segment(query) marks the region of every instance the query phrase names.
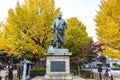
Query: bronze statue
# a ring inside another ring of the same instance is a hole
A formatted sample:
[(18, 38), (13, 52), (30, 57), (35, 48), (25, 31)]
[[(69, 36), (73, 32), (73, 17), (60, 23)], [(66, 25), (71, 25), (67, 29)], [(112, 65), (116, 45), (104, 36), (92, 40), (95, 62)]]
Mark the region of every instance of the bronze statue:
[(64, 36), (64, 32), (67, 27), (67, 25), (64, 19), (62, 19), (62, 14), (60, 12), (58, 15), (58, 19), (54, 19), (56, 20), (53, 22), (52, 28), (52, 32), (54, 32), (55, 36), (55, 43), (54, 43), (56, 48), (62, 48), (65, 41)]

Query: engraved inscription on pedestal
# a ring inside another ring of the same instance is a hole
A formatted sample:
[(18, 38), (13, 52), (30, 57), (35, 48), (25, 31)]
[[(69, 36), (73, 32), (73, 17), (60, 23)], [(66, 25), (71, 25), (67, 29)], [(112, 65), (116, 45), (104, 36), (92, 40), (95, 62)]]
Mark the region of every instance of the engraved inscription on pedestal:
[(65, 72), (66, 70), (65, 61), (51, 61), (51, 67), (50, 71), (53, 72)]

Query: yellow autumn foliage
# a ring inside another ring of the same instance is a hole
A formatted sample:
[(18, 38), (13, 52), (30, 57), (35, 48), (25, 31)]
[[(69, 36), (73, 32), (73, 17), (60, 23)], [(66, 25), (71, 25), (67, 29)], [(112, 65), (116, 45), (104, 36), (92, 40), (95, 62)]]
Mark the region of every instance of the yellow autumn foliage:
[(65, 40), (66, 38), (65, 47), (67, 48), (74, 54), (72, 55), (76, 54), (74, 55), (82, 55), (81, 52), (80, 47), (90, 45), (93, 41), (91, 37), (89, 37), (86, 31), (86, 26), (76, 18), (74, 17), (73, 17), (67, 20), (67, 26), (68, 26), (65, 33)]
[(22, 4), (20, 5), (18, 1), (15, 8), (16, 9), (9, 9), (8, 14), (8, 16), (5, 23), (4, 23), (2, 32), (0, 36), (0, 45), (1, 43), (0, 50), (1, 50), (8, 54), (8, 55), (12, 55), (17, 57), (21, 57), (26, 56), (27, 58), (31, 58), (34, 57), (39, 58), (44, 56), (44, 54), (48, 48), (52, 34), (51, 33), (51, 26), (53, 21), (57, 16), (58, 12), (59, 14), (59, 9), (55, 9), (54, 2), (54, 0), (25, 0), (24, 4)]
[(98, 13), (95, 19), (96, 25), (96, 30), (98, 37), (99, 42), (103, 44), (104, 44), (104, 49), (103, 54), (113, 59), (120, 59), (120, 4), (119, 0), (102, 0), (100, 7), (100, 11), (98, 11)]

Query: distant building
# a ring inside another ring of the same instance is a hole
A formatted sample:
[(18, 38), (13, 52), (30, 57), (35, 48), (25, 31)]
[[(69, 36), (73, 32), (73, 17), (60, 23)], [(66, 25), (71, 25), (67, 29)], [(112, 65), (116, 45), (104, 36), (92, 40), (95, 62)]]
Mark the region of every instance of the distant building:
[(120, 65), (120, 60), (111, 60), (110, 63), (110, 67), (112, 68), (114, 64)]
[(103, 63), (99, 61), (93, 61), (93, 62), (86, 64), (85, 65), (86, 68), (90, 67), (94, 67), (95, 68), (99, 66), (97, 65), (102, 65)]
[(84, 64), (84, 68), (90, 68), (88, 67), (97, 68), (98, 66), (99, 65), (103, 65), (104, 67), (108, 67), (112, 68), (114, 64), (120, 65), (120, 60), (112, 60), (109, 58), (106, 59), (106, 64), (104, 64), (101, 62), (97, 60), (87, 64)]

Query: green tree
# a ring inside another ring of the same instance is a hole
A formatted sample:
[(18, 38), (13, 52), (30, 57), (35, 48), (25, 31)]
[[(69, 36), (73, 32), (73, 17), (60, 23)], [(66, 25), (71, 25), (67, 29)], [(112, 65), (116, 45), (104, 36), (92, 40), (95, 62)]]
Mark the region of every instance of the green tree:
[(69, 49), (71, 53), (72, 51), (73, 55), (77, 55), (76, 54), (78, 55), (80, 53), (80, 49), (83, 45), (84, 46), (91, 44), (93, 41), (91, 37), (88, 37), (88, 35), (86, 31), (86, 26), (80, 22), (77, 18), (71, 18), (67, 20), (67, 24), (68, 28), (66, 29), (65, 38), (66, 36), (65, 40), (66, 38), (65, 47)]
[(97, 15), (95, 19), (96, 25), (96, 30), (98, 37), (99, 42), (103, 44), (104, 44), (104, 45), (103, 49), (104, 47), (103, 54), (105, 55), (112, 58), (119, 58), (120, 60), (120, 4), (119, 0), (104, 0), (101, 2), (100, 9), (100, 10)]
[(59, 9), (55, 9), (54, 4), (54, 0), (25, 0), (24, 4), (20, 5), (18, 1), (15, 9), (9, 9), (8, 14), (8, 18), (7, 16), (6, 23), (4, 25), (2, 34), (0, 36), (0, 41), (1, 47), (0, 45), (0, 50), (2, 50), (9, 55), (18, 56), (16, 57), (21, 57), (26, 56), (28, 58), (38, 58), (43, 57), (43, 55), (48, 48), (49, 42), (52, 35), (51, 32), (51, 26), (53, 21), (56, 17), (59, 12)]
[(79, 72), (81, 68), (80, 69), (80, 65), (82, 65), (81, 61), (82, 63), (83, 59), (83, 56), (81, 47), (82, 48), (84, 46), (90, 45), (93, 41), (91, 37), (88, 37), (88, 35), (86, 31), (86, 26), (81, 23), (77, 18), (71, 18), (67, 20), (67, 24), (68, 28), (66, 29), (65, 36), (66, 41), (64, 46), (70, 50), (71, 53), (72, 51), (71, 64), (71, 68), (73, 69), (70, 69), (74, 71), (74, 69), (76, 70), (77, 68), (77, 71), (74, 72), (78, 72), (79, 75), (80, 73)]

